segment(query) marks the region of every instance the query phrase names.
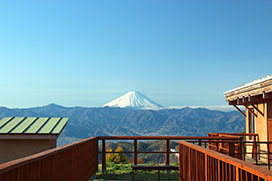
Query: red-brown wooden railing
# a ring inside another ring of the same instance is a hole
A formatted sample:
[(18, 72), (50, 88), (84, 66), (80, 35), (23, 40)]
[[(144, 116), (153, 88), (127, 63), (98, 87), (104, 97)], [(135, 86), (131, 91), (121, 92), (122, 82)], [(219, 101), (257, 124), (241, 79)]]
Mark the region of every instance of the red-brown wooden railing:
[[(259, 135), (255, 133), (208, 133), (209, 138), (210, 137), (233, 137), (233, 136), (237, 138), (240, 137), (242, 141), (238, 141), (240, 142), (233, 141), (233, 142), (235, 146), (235, 158), (238, 158), (243, 160), (247, 160), (251, 157), (252, 158), (251, 162), (256, 165), (261, 165), (266, 166), (268, 167), (266, 168), (270, 170), (271, 166), (271, 161), (272, 159), (271, 154), (272, 146), (272, 142), (263, 141), (259, 141)], [(219, 148), (220, 146), (219, 152), (224, 153), (225, 148), (229, 149), (228, 148), (229, 142), (223, 143), (218, 143), (214, 142), (214, 143), (209, 144), (209, 148), (216, 151), (219, 151), (215, 149), (216, 144), (220, 144)], [(252, 151), (249, 151), (251, 150), (247, 148), (250, 147)]]
[(19, 159), (5, 163), (0, 165), (0, 181), (58, 181), (62, 180), (69, 181), (86, 181), (97, 171), (98, 167), (98, 138), (88, 138), (83, 140), (46, 151), (30, 156)]
[[(258, 157), (257, 159), (258, 153), (258, 149), (257, 144), (259, 141), (259, 135), (255, 133), (208, 133), (208, 136), (211, 137), (215, 136), (216, 137), (234, 137), (239, 138), (239, 136), (242, 142), (242, 140), (245, 142), (241, 143), (237, 143), (235, 144), (235, 148), (236, 156), (234, 157), (245, 160), (245, 158), (246, 154), (244, 154), (241, 152), (246, 152), (246, 147), (251, 146), (252, 146), (252, 150), (251, 155), (256, 161), (256, 165), (258, 162)], [(229, 147), (226, 145), (221, 145), (221, 147)], [(241, 157), (242, 155), (243, 154), (244, 158)], [(252, 142), (250, 141), (248, 140), (252, 140)]]
[[(170, 143), (171, 141), (184, 140), (188, 142), (204, 146), (208, 146), (209, 144), (216, 143), (220, 143), (224, 141), (224, 143), (229, 143), (231, 149), (233, 146), (235, 141), (236, 143), (240, 141), (241, 141), (240, 137), (215, 137), (217, 136), (210, 137), (204, 136), (206, 137), (180, 136), (99, 136), (98, 139), (102, 141), (102, 150), (103, 151), (99, 152), (102, 156), (102, 170), (105, 171), (106, 169), (106, 154), (109, 153), (115, 153), (113, 152), (107, 152), (106, 149), (106, 141), (109, 140), (124, 140), (128, 141), (129, 140), (134, 142), (134, 146), (133, 151), (125, 151), (122, 153), (129, 154), (133, 154), (133, 160), (134, 166), (138, 164), (137, 154), (165, 154), (165, 165), (169, 165), (170, 159), (170, 154), (179, 153), (177, 152), (171, 152), (170, 149)], [(138, 151), (137, 145), (139, 142), (139, 140), (161, 140), (165, 141), (165, 151), (160, 151), (144, 152)], [(224, 153), (231, 156), (235, 156), (234, 150), (227, 149)]]
[[(106, 142), (108, 140), (127, 140), (134, 141), (134, 147), (133, 151), (123, 153), (132, 153), (134, 156), (134, 164), (137, 165), (137, 155), (141, 153), (149, 154), (150, 153), (156, 153), (165, 154), (165, 165), (169, 164), (170, 154), (175, 152), (170, 152), (170, 141), (183, 140), (187, 142), (179, 142), (179, 148), (180, 168), (181, 180), (203, 180), (204, 177), (207, 180), (250, 180), (249, 178), (260, 180), (271, 179), (271, 172), (255, 166), (249, 163), (229, 157), (237, 154), (233, 148), (233, 144), (241, 144), (241, 139), (233, 136), (221, 137), (214, 136), (210, 137), (170, 136), (105, 136), (101, 137), (89, 138), (84, 140), (36, 154), (31, 156), (5, 163), (0, 166), (0, 181), (9, 181), (18, 180), (22, 181), (37, 180), (87, 180), (98, 170), (98, 140), (102, 141), (102, 169), (106, 169)], [(165, 140), (165, 151), (142, 152), (137, 149), (137, 144), (139, 140)], [(208, 147), (215, 144), (218, 151), (220, 144), (228, 144), (229, 147), (224, 150), (225, 155), (199, 146)], [(269, 143), (265, 142), (268, 146), (269, 151)], [(243, 144), (248, 142), (242, 141)], [(258, 144), (262, 144), (260, 141)], [(270, 152), (268, 152), (268, 157)]]
[(215, 181), (213, 180), (219, 181), (223, 180), (230, 181), (253, 181), (272, 180), (272, 172), (261, 167), (253, 165), (245, 161), (230, 157), (212, 150), (205, 148), (183, 141), (179, 141), (179, 167), (180, 181)]

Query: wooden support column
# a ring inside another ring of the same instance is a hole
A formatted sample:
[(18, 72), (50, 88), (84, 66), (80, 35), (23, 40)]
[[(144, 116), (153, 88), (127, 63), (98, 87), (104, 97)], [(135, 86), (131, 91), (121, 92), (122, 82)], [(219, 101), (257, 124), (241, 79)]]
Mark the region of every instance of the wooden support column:
[(257, 116), (257, 114), (252, 111), (247, 105), (244, 105), (248, 111), (254, 115), (256, 118)]
[(246, 119), (246, 115), (242, 110), (241, 112), (240, 108), (235, 105), (232, 105), (243, 115)]
[(137, 165), (137, 139), (134, 139), (134, 165)]
[(165, 165), (169, 165), (170, 155), (169, 157), (170, 146), (169, 139), (166, 139), (166, 150), (165, 161)]
[(105, 154), (106, 150), (106, 146), (105, 141), (106, 140), (102, 139), (102, 170), (103, 172), (106, 171), (106, 152)]

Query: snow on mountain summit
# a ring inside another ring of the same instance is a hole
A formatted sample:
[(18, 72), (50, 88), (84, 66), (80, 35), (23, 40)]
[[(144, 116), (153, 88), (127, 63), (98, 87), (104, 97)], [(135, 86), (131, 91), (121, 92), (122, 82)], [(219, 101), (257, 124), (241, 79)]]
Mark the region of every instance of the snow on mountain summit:
[(130, 108), (135, 109), (159, 109), (164, 107), (162, 106), (150, 99), (148, 97), (141, 93), (136, 91), (130, 91), (124, 95), (102, 106), (103, 107), (109, 106), (110, 107)]

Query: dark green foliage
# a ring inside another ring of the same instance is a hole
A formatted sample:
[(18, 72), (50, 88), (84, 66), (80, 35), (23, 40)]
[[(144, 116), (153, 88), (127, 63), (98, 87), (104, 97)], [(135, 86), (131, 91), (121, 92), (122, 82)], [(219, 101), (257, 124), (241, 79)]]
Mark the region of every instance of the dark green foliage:
[[(127, 180), (131, 180), (131, 171), (132, 173), (131, 165), (133, 164), (118, 164), (111, 163), (107, 164), (107, 171), (103, 174), (101, 170), (101, 164), (99, 167), (99, 172), (97, 173), (95, 178), (91, 179), (93, 181), (106, 181)], [(154, 180), (152, 181), (157, 180), (158, 174), (157, 176), (157, 171), (140, 171), (142, 170), (135, 172), (135, 181), (139, 181), (146, 180), (144, 181)], [(163, 171), (160, 172), (161, 180), (167, 181), (166, 180), (178, 181), (179, 179), (179, 175), (178, 171), (172, 171), (169, 173), (167, 173)], [(148, 163), (150, 164), (145, 164), (148, 165), (154, 165), (154, 163)]]

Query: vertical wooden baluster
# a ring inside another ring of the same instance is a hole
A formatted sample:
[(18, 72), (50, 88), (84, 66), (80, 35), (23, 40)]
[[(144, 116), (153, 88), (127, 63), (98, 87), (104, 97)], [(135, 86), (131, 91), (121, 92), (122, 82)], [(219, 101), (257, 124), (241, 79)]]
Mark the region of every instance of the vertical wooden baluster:
[(134, 139), (134, 165), (137, 165), (137, 139)]
[(206, 153), (204, 154), (205, 162), (205, 181), (208, 181), (208, 158), (206, 157), (208, 157)]
[(268, 166), (267, 164), (267, 169), (270, 170), (270, 145), (271, 144), (267, 143), (267, 160)]
[(201, 146), (201, 139), (198, 140), (198, 145)]
[(105, 139), (102, 139), (102, 172), (105, 172), (106, 170), (106, 148)]
[(169, 165), (169, 153), (170, 149), (169, 146), (170, 148), (169, 144), (170, 146), (169, 139), (166, 139), (166, 152), (165, 159), (166, 157), (165, 161), (165, 165)]
[(234, 143), (233, 142), (229, 142), (229, 156), (235, 157), (235, 150)]
[(256, 140), (256, 136), (253, 137), (254, 151), (254, 155), (256, 166), (258, 164), (257, 151)]

